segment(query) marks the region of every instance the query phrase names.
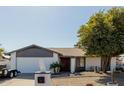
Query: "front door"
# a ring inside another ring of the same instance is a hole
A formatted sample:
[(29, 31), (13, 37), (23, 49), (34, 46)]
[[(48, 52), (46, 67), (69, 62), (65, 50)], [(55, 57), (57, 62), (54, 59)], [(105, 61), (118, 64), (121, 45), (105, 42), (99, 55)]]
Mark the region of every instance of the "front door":
[(60, 61), (62, 65), (61, 70), (62, 72), (67, 71), (65, 72), (70, 72), (70, 58), (59, 58), (62, 60)]

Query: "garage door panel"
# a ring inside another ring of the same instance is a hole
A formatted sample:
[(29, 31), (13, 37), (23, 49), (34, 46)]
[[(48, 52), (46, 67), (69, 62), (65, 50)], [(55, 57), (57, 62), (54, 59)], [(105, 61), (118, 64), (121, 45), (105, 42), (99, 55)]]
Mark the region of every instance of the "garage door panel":
[(57, 60), (51, 57), (43, 58), (45, 57), (41, 58), (43, 57), (38, 58), (40, 57), (37, 58), (37, 57), (30, 58), (32, 57), (17, 57), (17, 70), (21, 71), (21, 73), (36, 73), (34, 72), (41, 70), (39, 69), (45, 70), (43, 69), (48, 70), (49, 70), (50, 64), (52, 64), (52, 63), (57, 61)]
[(39, 60), (38, 59), (28, 58), (17, 58), (17, 68), (20, 72), (21, 70), (21, 73), (35, 73), (35, 71), (39, 71), (40, 69), (39, 64)]
[(56, 62), (51, 58), (47, 58), (45, 59), (41, 58), (40, 60), (39, 58), (39, 63), (42, 69), (43, 66), (45, 66), (45, 69), (48, 70), (49, 70), (50, 64), (53, 64), (51, 63)]

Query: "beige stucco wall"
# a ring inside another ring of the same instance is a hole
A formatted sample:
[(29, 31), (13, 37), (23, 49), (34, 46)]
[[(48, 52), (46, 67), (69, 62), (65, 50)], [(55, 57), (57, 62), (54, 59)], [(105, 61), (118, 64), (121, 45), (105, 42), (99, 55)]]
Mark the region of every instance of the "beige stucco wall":
[(86, 70), (90, 70), (91, 66), (96, 66), (101, 67), (101, 58), (99, 57), (87, 57), (86, 60)]
[[(87, 57), (86, 60), (86, 70), (90, 70), (91, 65), (92, 66), (96, 66), (101, 68), (101, 58), (99, 57)], [(112, 72), (113, 68), (117, 67), (116, 66), (116, 57), (112, 57), (111, 60), (110, 69)]]

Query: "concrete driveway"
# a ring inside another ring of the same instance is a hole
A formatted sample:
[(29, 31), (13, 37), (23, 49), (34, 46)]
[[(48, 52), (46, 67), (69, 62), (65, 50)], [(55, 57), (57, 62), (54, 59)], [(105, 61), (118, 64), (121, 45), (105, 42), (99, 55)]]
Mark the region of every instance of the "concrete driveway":
[[(92, 72), (84, 72), (79, 75), (78, 74), (74, 76), (71, 76), (71, 77), (67, 75), (65, 75), (65, 74), (61, 76), (61, 75), (58, 77), (59, 76), (55, 77), (52, 78), (52, 82), (53, 86), (85, 86), (87, 84), (93, 84), (95, 86), (105, 86), (106, 84), (106, 82), (110, 82), (111, 79), (110, 76), (103, 75)], [(32, 74), (23, 74), (19, 75), (19, 76), (12, 79), (0, 79), (0, 86), (34, 86), (34, 75)], [(124, 85), (123, 81), (124, 83), (124, 78), (119, 78), (121, 79), (117, 79), (120, 81), (120, 84), (118, 84), (123, 86)]]
[(0, 79), (0, 86), (34, 86), (34, 75), (32, 74), (20, 74), (20, 75), (12, 79)]

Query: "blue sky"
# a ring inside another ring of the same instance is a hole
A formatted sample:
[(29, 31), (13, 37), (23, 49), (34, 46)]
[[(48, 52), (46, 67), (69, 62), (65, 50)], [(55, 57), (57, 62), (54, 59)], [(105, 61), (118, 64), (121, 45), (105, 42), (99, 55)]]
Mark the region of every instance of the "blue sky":
[(109, 9), (112, 7), (64, 7), (66, 6), (60, 7), (40, 7), (36, 6), (38, 7), (0, 7), (0, 42), (2, 45), (1, 47), (5, 48), (6, 51), (10, 51), (16, 49), (33, 44), (35, 44), (39, 45), (43, 47), (73, 47), (74, 45), (77, 41), (77, 33), (79, 29), (82, 24), (86, 23), (90, 16), (95, 13), (102, 9)]

